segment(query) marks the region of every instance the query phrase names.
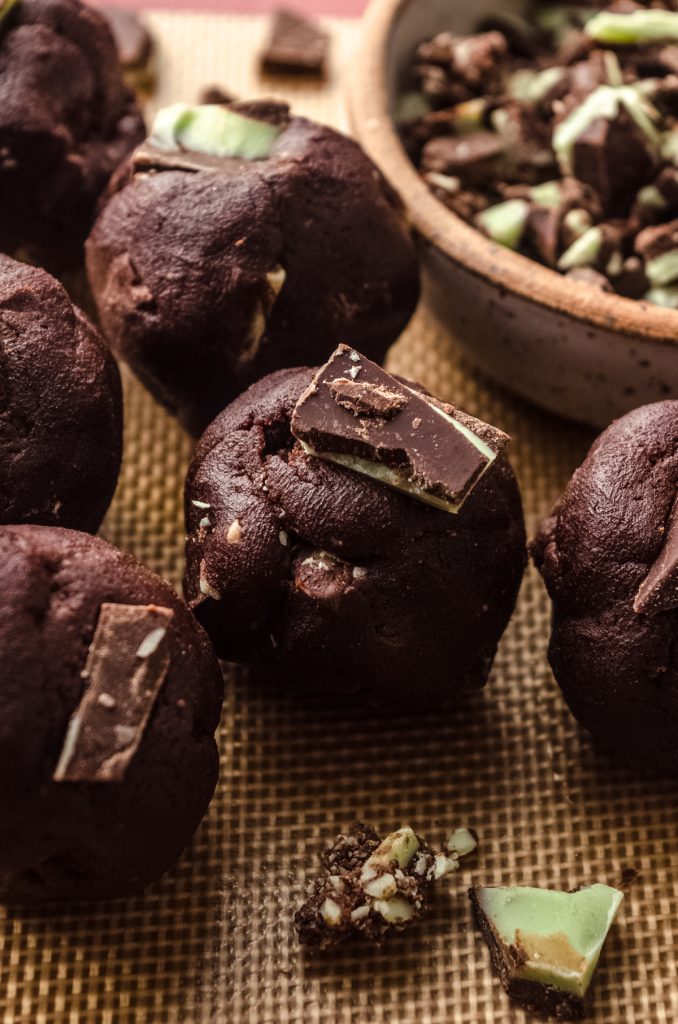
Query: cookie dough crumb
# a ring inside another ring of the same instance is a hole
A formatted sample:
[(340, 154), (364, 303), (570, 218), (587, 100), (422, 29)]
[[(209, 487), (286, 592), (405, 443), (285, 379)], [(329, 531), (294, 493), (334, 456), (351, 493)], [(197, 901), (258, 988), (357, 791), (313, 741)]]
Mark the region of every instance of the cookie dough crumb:
[(294, 916), (295, 926), (301, 945), (323, 949), (346, 940), (362, 937), (377, 946), (390, 930), (402, 930), (421, 915), (425, 907), (428, 889), (433, 881), (459, 868), (458, 854), (436, 853), (406, 824), (382, 840), (371, 826), (357, 821), (346, 834), (341, 834), (321, 857), (326, 874), (313, 882), (309, 897)]

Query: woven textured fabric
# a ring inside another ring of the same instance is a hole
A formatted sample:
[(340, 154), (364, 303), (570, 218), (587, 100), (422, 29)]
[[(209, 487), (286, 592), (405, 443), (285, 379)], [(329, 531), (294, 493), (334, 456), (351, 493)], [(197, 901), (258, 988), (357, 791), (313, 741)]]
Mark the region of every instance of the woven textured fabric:
[[(525, 1013), (511, 1006), (490, 970), (487, 949), (473, 930), (466, 890), (473, 883), (527, 883), (568, 888), (593, 880), (616, 882), (625, 866), (640, 870), (608, 942), (594, 991), (593, 1021), (602, 1024), (674, 1024), (678, 1019), (678, 987), (674, 958), (678, 935), (678, 785), (635, 777), (597, 754), (569, 715), (546, 663), (549, 605), (535, 570), (529, 570), (487, 688), (454, 714), (409, 721), (329, 711), (247, 683), (246, 672), (230, 671), (220, 734), (223, 774), (208, 816), (178, 867), (140, 898), (104, 906), (40, 911), (0, 910), (0, 1018), (4, 1024), (502, 1024), (528, 1021)], [(434, 845), (457, 825), (472, 825), (480, 835), (479, 852), (439, 886), (429, 913), (416, 927), (376, 951), (348, 947), (325, 956), (304, 956), (294, 940), (291, 917), (317, 867), (317, 852), (357, 816), (385, 831), (409, 822)], [(514, 435), (511, 456), (521, 481), (529, 531), (552, 504), (587, 449), (593, 435), (518, 402), (474, 374), (428, 315), (421, 312), (393, 351), (389, 366)], [(181, 488), (191, 444), (136, 383), (126, 375), (126, 452), (120, 487), (102, 534), (177, 583), (182, 569)], [(155, 13), (151, 20), (161, 42), (161, 102), (194, 98), (200, 86), (217, 82), (241, 94), (271, 94), (270, 83), (257, 79), (253, 58), (266, 27), (263, 19)], [(299, 111), (342, 125), (337, 83), (322, 88), (305, 82), (282, 89)], [(342, 67), (357, 35), (355, 23), (334, 23), (334, 66)]]

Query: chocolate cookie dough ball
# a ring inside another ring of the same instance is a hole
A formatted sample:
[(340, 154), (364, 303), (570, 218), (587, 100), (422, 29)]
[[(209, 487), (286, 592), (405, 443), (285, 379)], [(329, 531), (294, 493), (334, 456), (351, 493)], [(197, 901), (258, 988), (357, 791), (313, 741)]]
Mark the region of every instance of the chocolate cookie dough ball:
[(115, 897), (139, 891), (172, 866), (190, 840), (209, 804), (218, 776), (218, 755), (213, 735), (219, 719), (222, 691), (221, 672), (205, 635), (171, 587), (128, 556), (99, 539), (78, 532), (45, 527), (13, 526), (0, 528), (0, 813), (3, 824), (0, 836), (0, 898), (7, 901), (84, 900)]
[(96, 531), (113, 497), (120, 467), (122, 448), (122, 395), (118, 368), (99, 335), (79, 309), (73, 305), (63, 287), (47, 273), (0, 255), (0, 523), (37, 523)]
[(88, 272), (104, 331), (112, 346), (151, 391), (193, 434), (199, 434), (225, 405), (261, 376), (276, 369), (318, 361), (327, 348), (345, 340), (380, 362), (409, 319), (418, 299), (418, 261), (399, 200), (359, 145), (329, 128), (290, 114), (286, 106), (267, 102), (191, 107), (178, 105), (159, 112), (151, 139), (136, 150), (99, 217), (87, 245)]
[(187, 561), (184, 585), (189, 604), (224, 658), (243, 661), (283, 684), (331, 698), (377, 704), (384, 708), (439, 709), (486, 682), (499, 639), (512, 613), (525, 562), (525, 541), (519, 489), (509, 463), (501, 455), (479, 481), (458, 514), (431, 507), (358, 472), (305, 453), (290, 431), (292, 412), (315, 371), (296, 368), (277, 372), (258, 382), (220, 414), (201, 439), (190, 467), (186, 487)]
[(0, 250), (39, 264), (58, 274), (82, 264), (82, 246), (94, 219), (95, 204), (115, 168), (144, 136), (144, 126), (130, 89), (124, 84), (112, 35), (101, 14), (77, 0), (20, 0), (3, 4), (0, 13)]
[(533, 545), (533, 555), (553, 602), (553, 624), (549, 655), (553, 671), (573, 714), (600, 745), (610, 749), (624, 760), (678, 774), (678, 401), (664, 401), (634, 410), (611, 425), (594, 444), (582, 466), (576, 472), (551, 517), (544, 522)]

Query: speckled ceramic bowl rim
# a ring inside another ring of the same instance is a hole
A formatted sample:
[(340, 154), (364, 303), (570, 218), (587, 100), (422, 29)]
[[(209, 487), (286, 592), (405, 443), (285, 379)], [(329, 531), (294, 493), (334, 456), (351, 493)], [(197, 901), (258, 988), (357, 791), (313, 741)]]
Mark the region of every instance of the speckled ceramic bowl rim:
[(430, 191), (413, 166), (399, 138), (389, 112), (387, 78), (388, 53), (395, 23), (404, 9), (419, 0), (372, 0), (364, 16), (361, 48), (347, 81), (347, 99), (352, 127), (404, 201), (415, 228), (426, 241), (474, 275), (522, 298), (566, 317), (613, 332), (678, 346), (678, 312), (594, 289), (574, 282), (525, 256), (493, 243), (442, 204)]

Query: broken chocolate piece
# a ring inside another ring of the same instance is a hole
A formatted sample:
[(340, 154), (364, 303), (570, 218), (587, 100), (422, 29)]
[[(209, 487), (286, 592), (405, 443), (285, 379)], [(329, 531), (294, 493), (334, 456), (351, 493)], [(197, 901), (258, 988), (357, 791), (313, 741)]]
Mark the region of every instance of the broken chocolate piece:
[(328, 389), (337, 403), (352, 412), (355, 416), (378, 417), (385, 419), (390, 419), (408, 403), (406, 397), (385, 387), (364, 382), (341, 377), (328, 383)]
[(489, 947), (493, 966), (509, 996), (527, 1008), (549, 1014), (561, 1019), (582, 1019), (585, 1015), (585, 1000), (603, 945), (623, 898), (623, 892), (606, 885), (594, 884), (569, 893), (528, 887), (477, 887), (469, 891), (475, 919)]
[(634, 612), (653, 615), (678, 608), (678, 497), (673, 505), (665, 531), (663, 544), (660, 552), (640, 586), (634, 601)]
[(450, 512), (458, 512), (480, 478), (510, 440), (504, 433), (409, 387), (349, 347), (341, 344), (299, 399), (291, 420), (291, 431), (309, 454), (335, 462), (379, 480), (418, 499)]
[(421, 166), (424, 171), (431, 171), (451, 175), (463, 174), (469, 182), (480, 182), (493, 179), (497, 174), (498, 159), (503, 155), (503, 142), (496, 132), (480, 131), (469, 135), (433, 137), (423, 148)]
[(220, 85), (211, 85), (203, 87), (199, 94), (198, 103), (202, 105), (206, 104), (227, 105), (236, 101), (236, 97)]
[(382, 840), (373, 828), (358, 821), (346, 834), (340, 834), (321, 859), (327, 875), (314, 881), (308, 899), (295, 914), (295, 926), (301, 944), (322, 949), (346, 940), (362, 937), (375, 944), (380, 944), (391, 929), (401, 930), (421, 915), (424, 910), (428, 887), (436, 880), (458, 869), (459, 857), (470, 851), (466, 829), (453, 833), (460, 841), (461, 850), (435, 854), (409, 826), (403, 826)]
[(167, 632), (174, 613), (170, 609), (153, 605), (144, 606), (103, 603), (101, 607), (96, 630), (89, 648), (86, 665), (82, 673), (86, 686), (82, 699), (70, 719), (59, 759), (53, 774), (53, 780), (59, 782), (114, 782), (121, 781), (141, 741), (156, 699), (164, 681), (170, 661)]
[(507, 41), (501, 32), (491, 31), (473, 36), (456, 36), (448, 32), (441, 33), (429, 41), (420, 44), (416, 52), (416, 71), (420, 75), (423, 91), (438, 101), (456, 103), (469, 99), (485, 90), (490, 91), (500, 83), (508, 52)]
[(621, 111), (615, 119), (598, 118), (590, 123), (578, 136), (574, 142), (572, 152), (572, 169), (575, 177), (592, 188), (607, 208), (614, 205), (618, 200), (636, 193), (641, 185), (651, 177), (656, 165), (654, 156), (648, 145), (646, 136), (626, 111)]
[(315, 22), (287, 9), (279, 9), (274, 14), (269, 42), (260, 59), (261, 71), (270, 74), (280, 74), (303, 75), (323, 77), (325, 73), (329, 46), (329, 34)]
[(461, 827), (454, 830), (447, 839), (446, 848), (453, 856), (462, 857), (472, 853), (478, 847), (478, 838), (476, 833), (470, 829), (465, 827)]
[(643, 258), (645, 274), (651, 287), (660, 288), (673, 283), (678, 279), (678, 220), (672, 220), (665, 224), (646, 228), (637, 235), (635, 242), (635, 249), (638, 255)]

